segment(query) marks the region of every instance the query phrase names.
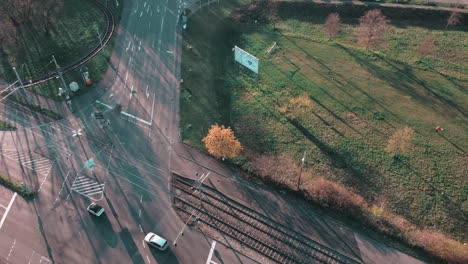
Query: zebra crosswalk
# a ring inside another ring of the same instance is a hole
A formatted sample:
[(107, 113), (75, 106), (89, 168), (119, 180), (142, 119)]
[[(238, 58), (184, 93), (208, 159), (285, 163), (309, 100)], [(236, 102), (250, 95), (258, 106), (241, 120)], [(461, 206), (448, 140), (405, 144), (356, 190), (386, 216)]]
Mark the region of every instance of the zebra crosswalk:
[(92, 179), (82, 175), (76, 177), (72, 185), (72, 191), (74, 191), (93, 200), (97, 201), (102, 199), (105, 185), (105, 183), (100, 183), (95, 180)]
[(12, 160), (36, 172), (41, 175), (46, 176), (48, 175), (54, 163), (53, 161), (38, 154), (33, 152), (25, 153), (20, 153), (16, 150), (1, 150), (1, 154), (7, 158)]

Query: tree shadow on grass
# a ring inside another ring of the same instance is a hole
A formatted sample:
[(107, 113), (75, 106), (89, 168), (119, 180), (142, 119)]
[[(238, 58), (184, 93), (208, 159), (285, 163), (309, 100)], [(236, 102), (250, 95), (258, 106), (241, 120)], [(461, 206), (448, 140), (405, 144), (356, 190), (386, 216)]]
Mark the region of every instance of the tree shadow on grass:
[(342, 45), (336, 45), (346, 52), (358, 63), (365, 69), (381, 80), (387, 82), (392, 87), (410, 96), (424, 105), (432, 105), (434, 110), (444, 114), (448, 111), (455, 110), (464, 117), (468, 117), (468, 110), (452, 101), (436, 93), (426, 81), (420, 79), (414, 75), (412, 68), (406, 65), (402, 65), (403, 69), (398, 68), (395, 64), (377, 54), (373, 54), (382, 61), (389, 65), (394, 70), (388, 70), (363, 58)]

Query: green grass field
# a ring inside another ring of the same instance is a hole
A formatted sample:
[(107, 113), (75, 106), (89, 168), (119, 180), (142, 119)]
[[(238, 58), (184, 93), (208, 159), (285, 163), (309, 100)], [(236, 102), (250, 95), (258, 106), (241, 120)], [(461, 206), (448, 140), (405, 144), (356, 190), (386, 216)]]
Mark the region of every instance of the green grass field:
[[(98, 31), (103, 35), (105, 24), (104, 17), (99, 9), (89, 1), (85, 0), (65, 0), (63, 12), (51, 23), (47, 34), (43, 33), (30, 23), (21, 25), (17, 29), (17, 44), (13, 47), (5, 47), (0, 54), (1, 66), (0, 77), (8, 82), (13, 82), (16, 78), (11, 67), (16, 67), (22, 79), (26, 82), (30, 79), (40, 76), (48, 72), (55, 71), (55, 66), (51, 61), (51, 55), (55, 55), (58, 63), (63, 66), (83, 56), (92, 49), (99, 43), (98, 36)], [(57, 79), (34, 87), (34, 91), (42, 95), (45, 95), (54, 99), (61, 99), (56, 95), (59, 87), (63, 86)], [(100, 54), (86, 65), (90, 70), (91, 77), (96, 76), (100, 76), (105, 69), (101, 69), (103, 62), (107, 60), (108, 54)], [(78, 70), (65, 75), (65, 79), (68, 84), (73, 81), (77, 81), (80, 85), (83, 83)]]
[[(463, 230), (466, 220), (467, 186), (468, 114), (468, 55), (466, 25), (460, 25), (444, 32), (446, 14), (437, 12), (420, 12), (414, 17), (409, 10), (382, 9), (392, 22), (386, 38), (386, 45), (371, 53), (358, 47), (352, 33), (365, 8), (342, 5), (324, 5), (301, 3), (279, 9), (282, 19), (273, 30), (271, 25), (260, 20), (257, 24), (253, 23), (255, 16), (242, 18), (243, 23), (236, 23), (227, 16), (237, 3), (230, 1), (204, 9), (192, 17), (184, 37), (182, 68), (184, 80), (181, 93), (181, 125), (184, 141), (203, 149), (201, 139), (205, 136), (210, 125), (217, 123), (232, 126), (245, 149), (243, 153), (244, 167), (248, 167), (252, 158), (269, 153), (285, 153), (300, 162), (303, 152), (307, 150), (306, 169), (313, 175), (320, 175), (344, 184), (372, 202), (383, 202), (390, 211), (403, 216), (418, 225), (441, 230), (463, 241), (468, 238), (467, 230)], [(386, 142), (395, 129), (408, 125), (416, 130), (411, 152), (394, 157), (385, 151)], [(239, 76), (239, 67), (234, 64), (232, 48), (235, 44), (239, 46), (260, 59), (260, 78), (258, 83), (245, 68)], [(329, 12), (339, 12), (343, 17), (342, 31), (334, 41), (328, 41), (322, 31), (323, 24)], [(297, 118), (288, 118), (282, 109), (300, 95), (307, 95), (312, 101), (312, 108)], [(417, 43), (428, 33), (436, 37), (436, 50), (434, 55), (422, 58), (415, 53)], [(278, 43), (270, 55), (265, 52), (274, 42)], [(445, 130), (438, 134), (433, 129), (439, 124)]]

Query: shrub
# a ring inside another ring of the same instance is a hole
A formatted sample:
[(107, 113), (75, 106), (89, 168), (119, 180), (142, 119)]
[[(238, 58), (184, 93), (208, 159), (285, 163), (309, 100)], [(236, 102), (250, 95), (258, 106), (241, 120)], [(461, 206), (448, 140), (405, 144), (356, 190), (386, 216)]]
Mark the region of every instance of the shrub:
[(22, 196), (26, 198), (32, 198), (36, 196), (36, 192), (30, 190), (26, 188), (25, 187), (25, 186), (14, 182), (10, 179), (5, 176), (1, 175), (0, 176), (0, 184), (13, 191), (18, 193)]
[(362, 211), (367, 209), (367, 204), (362, 197), (348, 190), (343, 186), (339, 184), (326, 179), (322, 177), (318, 177), (308, 182), (304, 189), (306, 197), (319, 204), (323, 206), (332, 208), (344, 212), (349, 213), (354, 216), (357, 216), (362, 213)]

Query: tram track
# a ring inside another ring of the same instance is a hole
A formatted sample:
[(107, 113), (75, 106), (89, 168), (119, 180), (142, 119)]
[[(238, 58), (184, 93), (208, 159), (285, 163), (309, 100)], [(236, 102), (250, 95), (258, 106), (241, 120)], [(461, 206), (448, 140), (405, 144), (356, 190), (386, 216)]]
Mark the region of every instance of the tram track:
[(176, 210), (188, 215), (195, 214), (201, 222), (245, 245), (277, 263), (334, 263), (357, 264), (361, 262), (336, 251), (278, 223), (239, 203), (223, 195), (217, 191), (205, 185), (199, 189), (194, 187), (198, 182), (174, 174), (172, 181), (173, 195), (173, 203)]

